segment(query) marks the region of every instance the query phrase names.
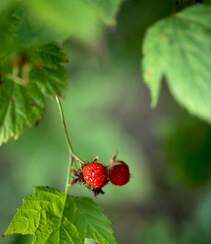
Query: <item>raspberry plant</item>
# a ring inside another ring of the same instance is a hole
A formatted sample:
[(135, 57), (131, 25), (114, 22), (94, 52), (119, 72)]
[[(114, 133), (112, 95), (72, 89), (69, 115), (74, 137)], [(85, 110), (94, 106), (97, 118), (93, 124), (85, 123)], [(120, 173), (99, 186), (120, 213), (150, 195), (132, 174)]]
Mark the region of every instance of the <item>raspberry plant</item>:
[[(104, 166), (96, 161), (86, 162), (76, 155), (69, 136), (61, 101), (64, 91), (67, 87), (67, 76), (64, 64), (68, 61), (61, 44), (69, 38), (76, 38), (83, 42), (96, 40), (101, 34), (103, 25), (115, 26), (115, 16), (121, 4), (121, 0), (52, 0), (12, 0), (0, 2), (0, 9), (1, 44), (0, 53), (0, 145), (7, 142), (11, 139), (18, 139), (26, 128), (39, 124), (44, 112), (46, 97), (54, 97), (58, 105), (69, 153), (69, 161), (67, 169), (67, 177), (64, 192), (48, 187), (36, 187), (31, 195), (24, 198), (15, 215), (4, 234), (5, 236), (17, 233), (24, 235), (29, 234), (33, 236), (32, 243), (83, 243), (87, 239), (91, 239), (103, 244), (111, 244), (116, 242), (110, 222), (101, 209), (92, 199), (70, 196), (71, 183), (82, 182), (96, 194), (102, 193), (102, 187), (110, 181), (115, 185), (120, 186), (128, 183), (130, 176), (129, 167), (125, 162), (114, 157), (109, 165)], [(146, 33), (143, 46), (143, 70), (144, 78), (151, 91), (153, 107), (157, 102), (161, 83), (163, 78), (167, 81), (170, 91), (177, 101), (191, 113), (209, 122), (211, 121), (210, 107), (211, 73), (211, 5), (199, 4), (203, 1), (178, 1), (185, 4), (172, 12), (169, 17), (156, 23)], [(183, 6), (188, 7), (183, 10)]]

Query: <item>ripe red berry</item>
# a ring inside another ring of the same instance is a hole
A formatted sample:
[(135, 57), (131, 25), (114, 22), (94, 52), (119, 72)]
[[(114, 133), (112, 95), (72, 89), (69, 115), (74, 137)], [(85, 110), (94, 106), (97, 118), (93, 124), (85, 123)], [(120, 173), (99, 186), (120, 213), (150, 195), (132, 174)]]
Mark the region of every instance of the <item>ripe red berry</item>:
[(107, 182), (108, 181), (108, 177), (107, 168), (100, 163), (94, 161), (89, 163), (82, 168), (82, 172), (84, 180), (88, 185), (94, 188), (100, 188), (104, 186)]
[(110, 180), (112, 184), (121, 186), (127, 183), (129, 183), (128, 182), (130, 178), (130, 174), (128, 165), (123, 161), (111, 161), (111, 163), (108, 169), (109, 173), (109, 180)]

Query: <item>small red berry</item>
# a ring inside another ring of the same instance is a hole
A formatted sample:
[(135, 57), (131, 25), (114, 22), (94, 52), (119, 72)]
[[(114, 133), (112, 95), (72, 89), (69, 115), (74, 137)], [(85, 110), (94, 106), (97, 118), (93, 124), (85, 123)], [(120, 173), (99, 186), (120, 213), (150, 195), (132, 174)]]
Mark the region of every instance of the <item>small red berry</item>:
[(119, 161), (113, 160), (110, 165), (108, 169), (109, 175), (109, 180), (110, 180), (112, 184), (121, 186), (127, 183), (129, 183), (128, 182), (130, 178), (130, 174), (128, 165), (123, 161)]
[(108, 177), (107, 168), (100, 163), (94, 161), (89, 163), (82, 168), (82, 172), (84, 180), (88, 185), (94, 188), (100, 188), (104, 186), (107, 182), (108, 181)]

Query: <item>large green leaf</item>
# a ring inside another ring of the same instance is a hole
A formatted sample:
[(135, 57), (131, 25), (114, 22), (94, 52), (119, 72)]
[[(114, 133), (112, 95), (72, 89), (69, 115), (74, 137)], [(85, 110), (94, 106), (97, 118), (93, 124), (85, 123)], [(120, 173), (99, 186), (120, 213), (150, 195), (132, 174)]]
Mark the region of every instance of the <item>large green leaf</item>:
[(44, 107), (44, 95), (60, 95), (66, 84), (65, 73), (63, 65), (65, 61), (65, 56), (57, 46), (53, 45), (46, 45), (46, 46), (32, 50), (26, 52), (13, 57), (5, 62), (0, 64), (1, 75), (0, 94), (0, 101), (1, 105), (0, 110), (0, 145), (6, 142), (11, 138), (17, 139), (23, 131), (25, 127), (30, 127), (40, 120)]
[(89, 39), (94, 37), (99, 34), (100, 28), (103, 22), (109, 24), (113, 22), (113, 19), (121, 1), (122, 0), (111, 0), (107, 1), (97, 0), (92, 1), (88, 0), (77, 0), (79, 1), (71, 0), (32, 0), (30, 1), (25, 1), (25, 3), (35, 20), (38, 25), (42, 24), (43, 28), (47, 27), (49, 31), (56, 33), (59, 39), (64, 38), (71, 36), (75, 36), (84, 39)]
[(54, 189), (46, 187), (37, 187), (31, 196), (25, 197), (20, 208), (19, 207), (13, 219), (5, 233), (5, 235), (9, 235), (17, 233), (20, 234), (29, 234), (33, 235), (33, 239), (32, 243), (37, 244), (51, 243), (56, 244), (61, 244), (65, 243), (74, 244), (82, 244), (86, 238), (98, 241), (102, 244), (109, 244), (116, 243), (113, 234), (109, 220), (105, 216), (102, 212), (102, 209), (90, 199), (82, 197), (81, 198), (69, 196), (65, 197), (65, 194)]
[(144, 78), (151, 90), (152, 98), (152, 104), (155, 105), (157, 101), (162, 78), (166, 77), (170, 90), (178, 102), (192, 113), (207, 121), (211, 122), (211, 36), (211, 6), (196, 5), (185, 10), (167, 19), (160, 21), (150, 28), (146, 36), (143, 49), (144, 57), (143, 64)]

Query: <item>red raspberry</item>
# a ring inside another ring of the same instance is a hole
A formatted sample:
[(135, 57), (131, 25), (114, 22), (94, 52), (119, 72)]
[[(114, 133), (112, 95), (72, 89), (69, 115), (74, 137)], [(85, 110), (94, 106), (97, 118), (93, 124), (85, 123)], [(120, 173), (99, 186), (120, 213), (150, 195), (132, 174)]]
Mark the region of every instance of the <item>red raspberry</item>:
[(98, 162), (93, 161), (84, 166), (82, 170), (83, 177), (86, 183), (90, 186), (96, 188), (100, 188), (104, 186), (107, 182), (108, 181), (107, 179), (108, 177), (107, 168), (100, 163)]
[(130, 174), (128, 165), (123, 161), (112, 161), (109, 167), (109, 180), (110, 180), (112, 184), (121, 186), (127, 183), (129, 183), (128, 182), (130, 178)]

